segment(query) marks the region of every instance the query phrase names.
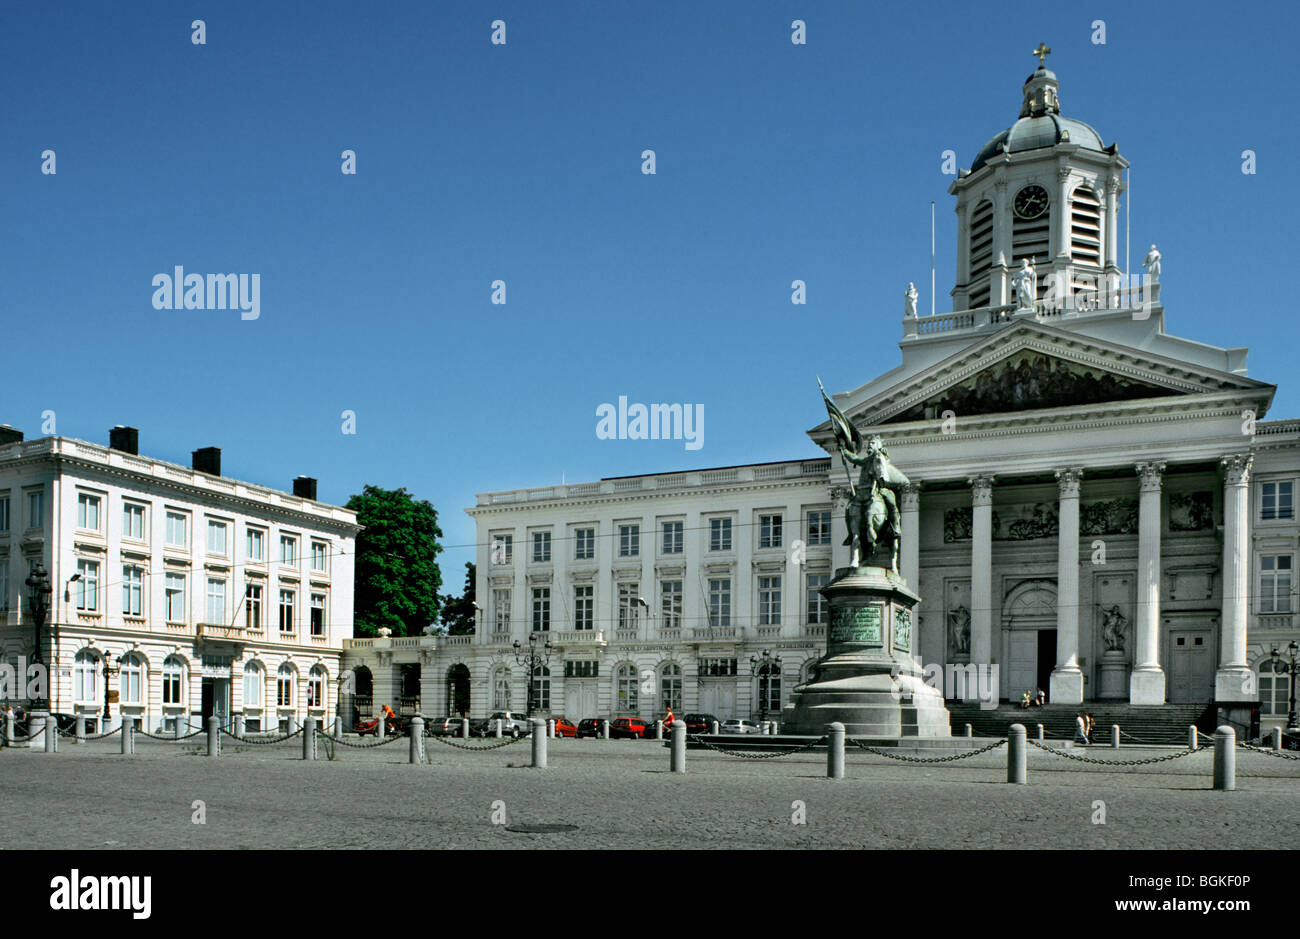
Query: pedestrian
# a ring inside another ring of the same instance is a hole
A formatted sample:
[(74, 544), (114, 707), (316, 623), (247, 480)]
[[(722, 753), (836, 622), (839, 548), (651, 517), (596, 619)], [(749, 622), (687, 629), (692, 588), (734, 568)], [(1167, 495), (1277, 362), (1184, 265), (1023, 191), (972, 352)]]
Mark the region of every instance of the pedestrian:
[(1089, 739), (1087, 735), (1088, 727), (1084, 714), (1079, 711), (1076, 716), (1076, 728), (1073, 742), (1077, 743), (1081, 742), (1085, 746), (1089, 745)]

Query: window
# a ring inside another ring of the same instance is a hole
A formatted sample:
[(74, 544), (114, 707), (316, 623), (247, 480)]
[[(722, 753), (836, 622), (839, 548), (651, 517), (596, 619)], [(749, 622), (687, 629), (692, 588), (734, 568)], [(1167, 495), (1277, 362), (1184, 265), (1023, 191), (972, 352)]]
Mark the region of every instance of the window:
[(291, 709), (294, 705), (294, 672), (291, 666), (286, 663), (280, 666), (277, 673), (277, 706)]
[(595, 543), (595, 528), (581, 528), (575, 530), (575, 560), (594, 559)]
[(145, 673), (143, 659), (136, 653), (128, 653), (122, 660), (119, 678), (120, 686), (120, 700), (122, 704), (128, 704), (137, 705), (142, 703), (142, 683)]
[(311, 567), (312, 571), (322, 573), (328, 572), (328, 557), (329, 555), (328, 544), (324, 542), (313, 541), (311, 544)]
[(768, 713), (781, 712), (782, 681), (779, 665), (772, 663), (760, 667), (756, 679), (756, 696), (762, 710)]
[(77, 571), (80, 577), (76, 582), (76, 607), (79, 611), (92, 612), (98, 612), (99, 562), (82, 559), (77, 561)]
[(677, 629), (681, 627), (683, 614), (683, 582), (679, 580), (661, 581), (661, 599), (660, 606), (661, 628), (666, 629)]
[(246, 610), (246, 629), (252, 632), (260, 632), (262, 627), (263, 588), (260, 584), (248, 584), (246, 588), (246, 596), (245, 600)]
[(548, 631), (550, 624), (550, 588), (532, 588), (532, 631)]
[(43, 490), (36, 490), (27, 492), (27, 506), (28, 510), (27, 525), (29, 529), (43, 528)]
[(294, 633), (294, 616), (295, 594), (292, 589), (281, 589), (279, 593), (279, 628), (281, 633)]
[(265, 533), (261, 530), (250, 528), (246, 530), (246, 538), (247, 560), (261, 562), (265, 560)]
[(639, 601), (639, 583), (619, 583), (618, 590), (617, 626), (620, 629), (636, 629), (639, 624), (637, 609)]
[(533, 709), (548, 710), (551, 706), (550, 689), (550, 671), (548, 667), (539, 665), (533, 670), (531, 691), (533, 698)]
[(325, 618), (326, 596), (321, 593), (312, 593), (310, 599), (310, 631), (312, 636), (321, 637), (325, 636)]
[(1267, 482), (1262, 484), (1261, 517), (1264, 520), (1290, 519), (1294, 518), (1292, 482)]
[(725, 677), (737, 675), (737, 658), (723, 659), (706, 658), (699, 660), (699, 673), (701, 677)]
[(590, 585), (579, 585), (574, 588), (575, 605), (574, 616), (574, 629), (579, 630), (592, 630), (594, 623), (594, 588)]
[(281, 554), (280, 563), (285, 566), (296, 567), (298, 554), (297, 549), (297, 537), (289, 535), (282, 535), (280, 539), (280, 552)]
[(617, 711), (636, 711), (638, 703), (638, 692), (639, 680), (637, 670), (635, 665), (628, 663), (617, 667), (616, 673)]
[(639, 545), (640, 525), (619, 525), (619, 557), (634, 557), (639, 556)]
[(208, 554), (224, 557), (227, 555), (227, 525), (223, 522), (208, 519), (207, 548)]
[(85, 648), (77, 653), (74, 660), (73, 679), (73, 695), (74, 703), (83, 704), (99, 704), (101, 696), (97, 684), (102, 662), (97, 654)]
[(0, 617), (9, 612), (9, 566), (7, 556), (0, 559)]
[(262, 704), (262, 687), (265, 675), (264, 671), (260, 664), (253, 660), (245, 664), (243, 680), (243, 702), (245, 709), (254, 708), (260, 708)]
[(326, 674), (323, 666), (317, 665), (310, 668), (307, 689), (307, 708), (325, 708), (325, 682)]
[(1291, 611), (1290, 597), (1292, 560), (1291, 555), (1263, 555), (1261, 559), (1260, 600), (1260, 613), (1283, 613)]
[(728, 551), (732, 550), (731, 537), (731, 520), (727, 518), (710, 520), (710, 551)]
[(146, 509), (144, 505), (127, 502), (123, 504), (123, 537), (140, 541), (145, 540), (145, 517)]
[(179, 623), (185, 622), (187, 618), (185, 596), (186, 579), (184, 574), (168, 572), (165, 576), (164, 595), (165, 603), (165, 617), (168, 622)]
[(510, 692), (509, 673), (507, 669), (502, 668), (495, 671), (493, 677), (493, 710), (510, 710)]
[(1258, 668), (1259, 676), (1258, 688), (1262, 715), (1285, 715), (1289, 714), (1290, 680), (1286, 663), (1280, 659), (1269, 658), (1260, 663)]
[(143, 586), (144, 572), (142, 568), (130, 565), (124, 565), (122, 569), (122, 613), (126, 616), (143, 616)]
[(807, 624), (827, 624), (829, 620), (828, 605), (820, 590), (829, 583), (829, 574), (809, 574), (806, 578), (807, 591), (806, 620)]
[(532, 560), (536, 563), (551, 562), (551, 532), (534, 532), (532, 536), (533, 540), (533, 545)]
[(77, 527), (83, 530), (100, 531), (100, 512), (101, 500), (99, 496), (86, 493), (79, 493), (77, 507)]
[(167, 546), (183, 548), (188, 547), (187, 530), (187, 517), (181, 513), (167, 511), (166, 519), (165, 542)]
[(8, 495), (0, 496), (0, 532), (6, 532), (10, 530), (10, 498)]
[(759, 625), (776, 626), (781, 625), (782, 580), (781, 576), (760, 576), (758, 580), (759, 618)]
[(512, 563), (513, 555), (513, 534), (499, 534), (492, 537), (491, 563), (495, 565), (504, 565)]
[(162, 705), (180, 705), (185, 703), (183, 692), (183, 663), (173, 655), (165, 660), (162, 667)]
[(565, 678), (586, 678), (599, 677), (599, 663), (595, 660), (566, 660), (565, 665)]
[(206, 581), (206, 611), (205, 622), (209, 624), (225, 624), (225, 606), (226, 582), (224, 578), (209, 577)]
[(729, 578), (709, 579), (709, 616), (710, 626), (719, 627), (730, 626), (731, 582)]
[(684, 528), (683, 522), (679, 521), (664, 522), (662, 526), (662, 554), (682, 554), (684, 550), (683, 532)]
[(816, 511), (808, 513), (808, 521), (807, 544), (812, 545), (829, 545), (831, 541), (831, 513), (827, 511)]
[(782, 548), (782, 533), (783, 517), (779, 515), (761, 515), (759, 527), (759, 548)]
[(512, 590), (508, 589), (493, 589), (493, 600), (495, 631), (499, 633), (509, 633), (511, 624), (511, 612)]
[(664, 666), (660, 674), (660, 685), (662, 702), (664, 706), (675, 711), (680, 711), (683, 707), (683, 690), (682, 671), (680, 666), (671, 663)]

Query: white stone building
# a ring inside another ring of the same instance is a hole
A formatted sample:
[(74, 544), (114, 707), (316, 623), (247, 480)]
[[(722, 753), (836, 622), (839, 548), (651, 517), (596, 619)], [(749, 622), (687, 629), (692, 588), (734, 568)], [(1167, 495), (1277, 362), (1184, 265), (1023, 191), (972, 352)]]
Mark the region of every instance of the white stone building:
[[(112, 727), (125, 715), (149, 732), (174, 728), (177, 720), (197, 728), (205, 717), (244, 714), (250, 730), (265, 729), (310, 716), (332, 719), (337, 707), (340, 648), (352, 635), (355, 512), (315, 501), (315, 479), (299, 477), (292, 494), (223, 477), (217, 448), (196, 450), (191, 468), (140, 456), (134, 428), (113, 428), (110, 448), (59, 436), (23, 442), (20, 432), (0, 427), (0, 660), (16, 665), (31, 662), (35, 639), (24, 582), (38, 561), (49, 573), (53, 591), (39, 656), (49, 667), (49, 702), (55, 713), (88, 715), (92, 729), (100, 723), (108, 693)], [(105, 658), (116, 674), (104, 677)]]
[[(1275, 386), (1247, 376), (1245, 348), (1218, 348), (1168, 334), (1156, 253), (1147, 257), (1147, 278), (1128, 278), (1119, 253), (1119, 200), (1128, 163), (1087, 124), (1059, 116), (1057, 76), (1040, 66), (1025, 83), (1020, 119), (992, 139), (951, 185), (959, 218), (954, 313), (902, 316), (901, 364), (835, 400), (862, 434), (878, 433), (915, 487), (903, 497), (903, 574), (921, 595), (916, 653), (923, 664), (996, 663), (1004, 700), (1041, 686), (1056, 704), (1095, 701), (1216, 706), (1244, 724), (1259, 701), (1265, 727), (1286, 717), (1290, 685), (1269, 654), (1298, 637), (1293, 572), (1298, 538), (1293, 495), (1300, 470), (1300, 421), (1266, 421)], [(457, 692), (475, 714), (525, 702), (527, 683), (510, 645), (537, 632), (553, 644), (550, 670), (538, 676), (540, 707), (570, 717), (662, 714), (663, 705), (749, 718), (782, 706), (824, 647), (825, 613), (816, 588), (848, 561), (843, 514), (846, 479), (828, 421), (809, 433), (832, 457), (482, 494), (468, 513), (477, 520), (479, 628), (473, 637), (352, 641), (349, 660), (373, 671), (376, 696), (419, 692), (425, 713), (454, 713)], [(765, 649), (781, 656), (779, 679), (765, 703), (750, 659)], [(888, 318), (878, 315), (856, 329), (882, 331)], [(809, 394), (809, 416), (820, 420), (818, 399)]]

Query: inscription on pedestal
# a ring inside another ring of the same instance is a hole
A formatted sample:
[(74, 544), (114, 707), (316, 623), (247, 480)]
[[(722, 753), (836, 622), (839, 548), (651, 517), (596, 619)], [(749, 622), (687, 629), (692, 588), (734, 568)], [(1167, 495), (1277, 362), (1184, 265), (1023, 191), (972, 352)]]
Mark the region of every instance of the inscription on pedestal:
[(880, 607), (875, 605), (862, 607), (843, 607), (833, 610), (830, 637), (832, 642), (859, 642), (881, 645), (882, 612)]
[(895, 616), (893, 644), (895, 649), (910, 652), (911, 630), (911, 623), (910, 610), (904, 609), (895, 609)]

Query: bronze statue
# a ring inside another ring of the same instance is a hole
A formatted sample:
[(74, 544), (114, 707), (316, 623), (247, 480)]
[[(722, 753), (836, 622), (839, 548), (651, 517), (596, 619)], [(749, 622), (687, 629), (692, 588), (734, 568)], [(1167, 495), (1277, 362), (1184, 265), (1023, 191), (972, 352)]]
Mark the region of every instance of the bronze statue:
[[(879, 434), (865, 440), (821, 389), (849, 479), (850, 499), (846, 509), (847, 536), (843, 544), (851, 546), (850, 567), (883, 566), (886, 559), (890, 569), (897, 574), (901, 533), (901, 515), (898, 502), (900, 489), (911, 484), (908, 477), (892, 465)], [(862, 467), (855, 487), (848, 467), (849, 463)]]

